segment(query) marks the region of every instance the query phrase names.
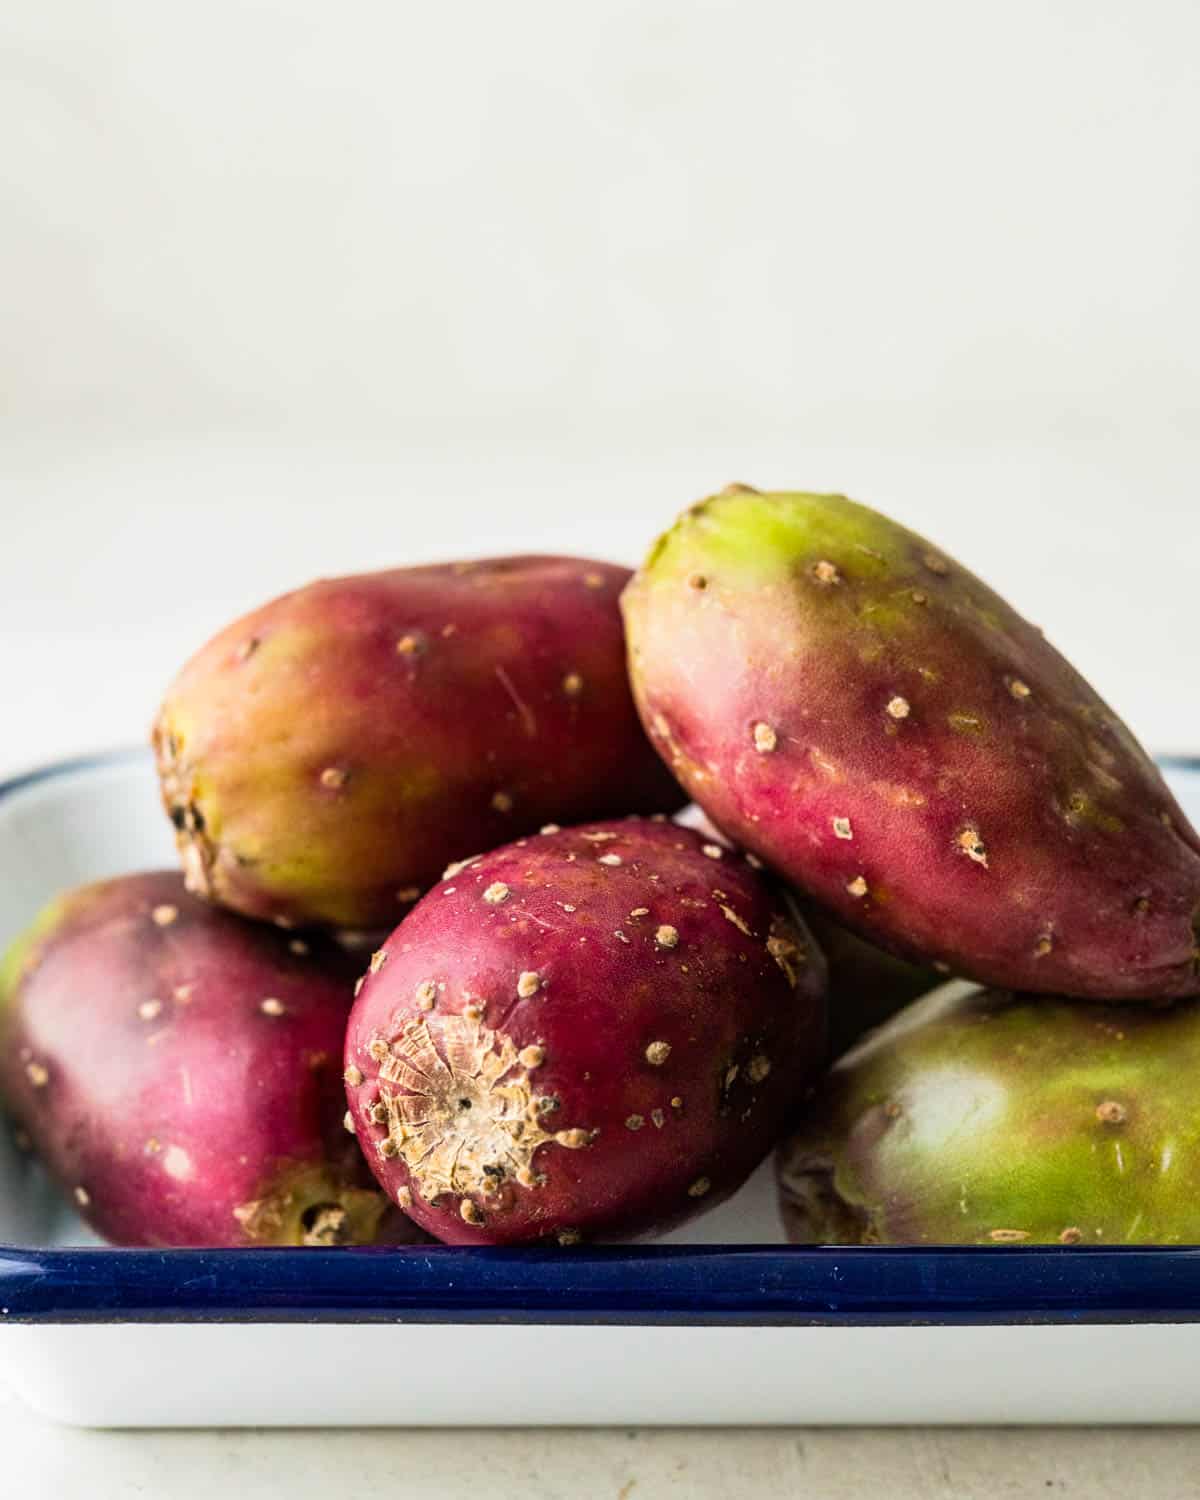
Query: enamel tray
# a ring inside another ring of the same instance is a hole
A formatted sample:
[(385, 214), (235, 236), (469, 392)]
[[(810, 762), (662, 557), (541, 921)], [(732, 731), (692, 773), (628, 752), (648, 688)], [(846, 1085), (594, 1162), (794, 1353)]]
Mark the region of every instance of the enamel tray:
[[(652, 1246), (556, 1252), (413, 1247), (395, 1250), (133, 1251), (102, 1247), (0, 1129), (0, 1377), (37, 1409), (62, 1421), (95, 1426), (1122, 1423), (1189, 1422), (1200, 1418), (1200, 1249), (976, 1248), (967, 1249), (791, 1248), (783, 1243), (768, 1169), (699, 1223)], [(0, 786), (0, 947), (59, 889), (93, 878), (174, 863), (169, 827), (159, 808), (149, 757), (135, 751), (53, 766)], [(1192, 818), (1200, 818), (1200, 763), (1172, 762), (1167, 774)]]

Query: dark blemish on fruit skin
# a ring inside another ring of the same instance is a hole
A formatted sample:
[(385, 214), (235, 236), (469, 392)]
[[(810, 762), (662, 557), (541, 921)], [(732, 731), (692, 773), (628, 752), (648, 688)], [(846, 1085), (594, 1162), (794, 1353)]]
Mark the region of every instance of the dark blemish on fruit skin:
[(988, 851), (977, 829), (973, 827), (967, 827), (957, 836), (956, 845), (959, 851), (974, 862), (985, 868), (989, 867)]
[(206, 830), (206, 822), (203, 814), (198, 806), (194, 803), (184, 803), (173, 806), (170, 815), (172, 823), (178, 831), (198, 834), (203, 834)]

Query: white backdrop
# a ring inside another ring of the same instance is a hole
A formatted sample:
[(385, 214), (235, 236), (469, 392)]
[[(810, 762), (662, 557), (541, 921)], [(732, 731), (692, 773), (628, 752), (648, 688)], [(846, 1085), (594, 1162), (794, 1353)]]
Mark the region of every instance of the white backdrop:
[(317, 573), (504, 548), (564, 548), (632, 559), (687, 501), (730, 480), (847, 490), (930, 532), (1034, 615), (1156, 747), (1200, 748), (1194, 614), (1200, 543), (1200, 89), (1200, 8), (1190, 0), (966, 0), (587, 1), (213, 0), (201, 7), (160, 0), (7, 0), (0, 15), (0, 682), (0, 774), (48, 755), (140, 737), (170, 670), (229, 614)]

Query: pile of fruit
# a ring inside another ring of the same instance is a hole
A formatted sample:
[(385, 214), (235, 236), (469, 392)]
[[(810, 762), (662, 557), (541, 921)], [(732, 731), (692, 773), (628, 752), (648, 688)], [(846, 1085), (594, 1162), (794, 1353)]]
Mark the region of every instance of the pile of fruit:
[(865, 1243), (1166, 1242), (1199, 1239), (1198, 1160), (1200, 841), (1135, 738), (1040, 633), (966, 570), (897, 524), (845, 498), (734, 487), (691, 507), (636, 573), (576, 558), (517, 557), (328, 580), (279, 599), (225, 629), (181, 670), (156, 720), (153, 744), (184, 870), (113, 879), (61, 896), (9, 952), (0, 971), (0, 1090), (16, 1125), (97, 1232), (122, 1245), (595, 1243), (666, 1231), (730, 1195), (777, 1146), (782, 1212), (792, 1240)]

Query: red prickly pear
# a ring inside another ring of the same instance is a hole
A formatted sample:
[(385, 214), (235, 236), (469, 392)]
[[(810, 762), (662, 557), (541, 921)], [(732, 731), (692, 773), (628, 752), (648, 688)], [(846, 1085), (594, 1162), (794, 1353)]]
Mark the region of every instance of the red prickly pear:
[(1088, 1003), (951, 987), (918, 1001), (844, 1058), (820, 1086), (795, 1135), (781, 1147), (777, 1159), (783, 1216), (794, 1242), (901, 1244), (1194, 1244), (1200, 1240), (1200, 1144), (1193, 1081), (1200, 1070), (1200, 1001), (1186, 1001), (1170, 1006)]
[(623, 598), (635, 695), (647, 730), (680, 781), (717, 824), (874, 944), (984, 982), (1029, 991), (1108, 999), (1171, 998), (1199, 992), (1200, 841), (1143, 749), (1107, 706), (1040, 634), (979, 580), (901, 526), (838, 495), (761, 494), (739, 486), (696, 505), (658, 543)]
[(630, 696), (618, 596), (629, 570), (601, 563), (549, 557), (516, 558), (413, 568), (320, 582), (276, 600), (224, 630), (186, 665), (169, 691), (153, 731), (165, 803), (175, 826), (190, 890), (246, 914), (288, 925), (316, 924), (389, 929), (456, 853), (503, 843), (546, 822), (676, 808), (683, 798), (644, 737)]
[(177, 872), (123, 877), (76, 890), (53, 903), (7, 955), (0, 973), (0, 1095), (49, 1168), (96, 1231), (117, 1244), (159, 1246), (321, 1245), (421, 1237), (376, 1191), (355, 1144), (345, 1132), (341, 1053), (352, 988), (345, 955), (318, 940), (293, 938), (214, 909), (187, 894)]
[(824, 964), (805, 930), (785, 917), (771, 890), (747, 865), (691, 831), (653, 820), (631, 819), (545, 833), (466, 862), (426, 896), (377, 954), (352, 1013), (347, 1036), (347, 1098), (365, 1152), (384, 1188), (422, 1227), (449, 1243), (489, 1243), (622, 1238), (666, 1229), (719, 1202), (739, 1186), (775, 1142), (825, 1052)]

